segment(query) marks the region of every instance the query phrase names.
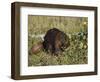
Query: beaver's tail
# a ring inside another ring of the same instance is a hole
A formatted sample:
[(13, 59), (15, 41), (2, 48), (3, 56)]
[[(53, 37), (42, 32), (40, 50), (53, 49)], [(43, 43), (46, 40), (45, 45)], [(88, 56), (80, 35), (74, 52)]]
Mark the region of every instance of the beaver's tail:
[(44, 49), (43, 48), (43, 43), (42, 42), (40, 43), (41, 42), (37, 43), (37, 44), (32, 46), (32, 48), (28, 51), (32, 54), (38, 53), (40, 50)]

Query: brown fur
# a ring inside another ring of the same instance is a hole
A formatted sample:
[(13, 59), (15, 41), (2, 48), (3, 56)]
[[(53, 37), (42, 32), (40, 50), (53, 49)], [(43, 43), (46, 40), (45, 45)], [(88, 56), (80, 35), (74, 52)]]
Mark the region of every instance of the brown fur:
[(45, 50), (45, 51), (50, 52), (56, 55), (60, 54), (60, 53), (66, 49), (70, 44), (68, 36), (63, 32), (55, 28), (48, 30), (44, 38), (43, 46)]

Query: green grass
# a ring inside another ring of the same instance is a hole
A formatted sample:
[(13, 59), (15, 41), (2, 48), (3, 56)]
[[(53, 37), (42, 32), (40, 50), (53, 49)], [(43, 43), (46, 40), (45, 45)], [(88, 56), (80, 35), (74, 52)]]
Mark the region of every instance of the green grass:
[(87, 64), (88, 62), (88, 58), (87, 51), (88, 53), (87, 47), (88, 47), (87, 43), (87, 39), (86, 35), (78, 36), (77, 33), (79, 32), (84, 33), (82, 32), (86, 33), (87, 31), (88, 22), (86, 17), (63, 17), (57, 16), (59, 17), (55, 16), (35, 16), (29, 15), (28, 18), (28, 34), (30, 35), (34, 35), (36, 36), (40, 34), (45, 34), (47, 31), (48, 30), (54, 27), (55, 27), (69, 35), (70, 41), (70, 46), (61, 54), (57, 56), (55, 56), (50, 53), (46, 53), (45, 51), (41, 50), (38, 52), (34, 54), (30, 52), (31, 47), (38, 43), (38, 42), (42, 42), (41, 38), (39, 38), (28, 36), (28, 47), (29, 51), (28, 62), (28, 66), (38, 66), (55, 65), (64, 65), (81, 64)]

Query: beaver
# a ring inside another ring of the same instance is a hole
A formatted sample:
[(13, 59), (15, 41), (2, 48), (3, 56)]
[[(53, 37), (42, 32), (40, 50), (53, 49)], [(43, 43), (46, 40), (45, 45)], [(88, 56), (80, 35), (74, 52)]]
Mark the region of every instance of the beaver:
[(43, 50), (44, 50), (49, 53), (51, 53), (55, 55), (57, 55), (64, 51), (68, 46), (69, 48), (70, 43), (69, 38), (64, 32), (59, 30), (60, 29), (55, 28), (51, 28), (53, 29), (48, 30), (45, 35), (44, 37), (44, 41), (42, 43), (38, 43), (38, 44), (32, 47), (32, 51), (33, 53), (37, 52), (42, 49)]

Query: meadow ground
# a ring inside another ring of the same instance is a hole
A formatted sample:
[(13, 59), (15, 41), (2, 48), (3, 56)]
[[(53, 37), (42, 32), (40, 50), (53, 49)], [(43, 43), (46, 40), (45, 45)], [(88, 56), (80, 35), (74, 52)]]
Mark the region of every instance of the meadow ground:
[[(63, 17), (59, 16), (37, 16), (29, 15), (28, 18), (28, 48), (29, 52), (27, 53), (29, 53), (28, 58), (28, 66), (38, 66), (55, 65), (65, 65), (80, 64), (84, 64), (88, 63), (88, 53), (87, 55), (88, 51), (87, 39), (88, 37), (87, 38), (88, 33), (87, 35), (88, 29), (88, 18), (84, 17), (67, 17), (61, 16)], [(30, 52), (31, 47), (35, 45), (39, 42), (43, 42), (44, 41), (40, 38), (42, 37), (35, 37), (36, 36), (41, 35), (45, 35), (48, 30), (52, 28), (57, 28), (65, 33), (69, 36), (70, 42), (70, 46), (61, 54), (57, 56), (55, 56), (49, 53), (44, 52), (46, 51), (40, 50), (39, 52), (35, 53), (36, 54)], [(34, 34), (34, 37), (33, 36)]]

